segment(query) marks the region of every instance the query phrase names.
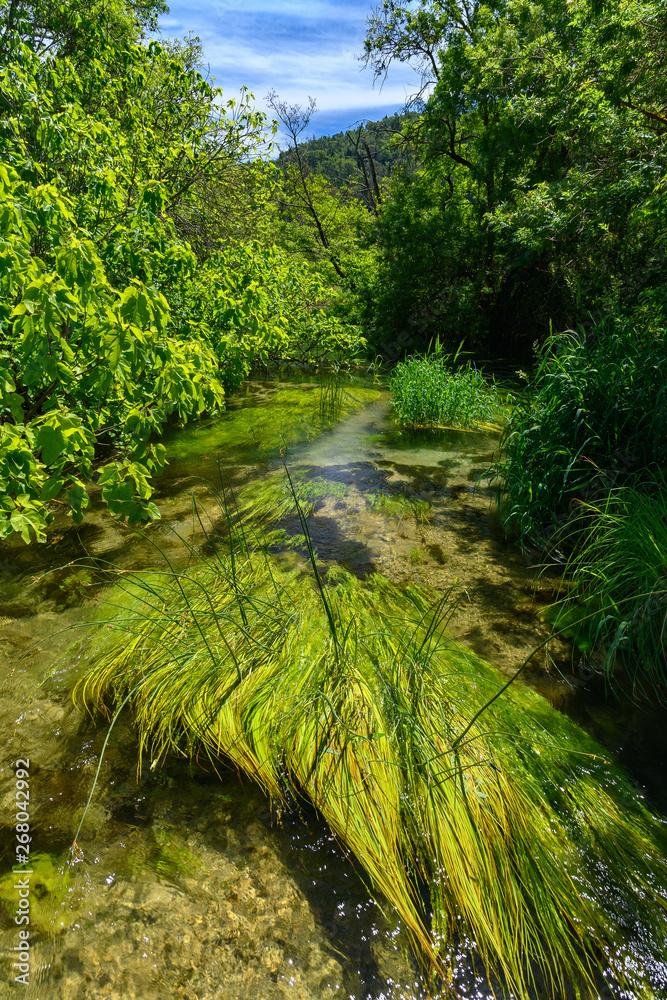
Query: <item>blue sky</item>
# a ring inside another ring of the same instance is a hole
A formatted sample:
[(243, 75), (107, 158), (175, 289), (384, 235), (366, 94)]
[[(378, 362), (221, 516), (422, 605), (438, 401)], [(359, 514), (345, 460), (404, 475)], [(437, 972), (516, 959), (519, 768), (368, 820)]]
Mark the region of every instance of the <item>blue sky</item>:
[(366, 19), (372, 8), (369, 0), (207, 0), (172, 0), (169, 13), (160, 19), (161, 32), (167, 37), (182, 37), (191, 32), (200, 36), (212, 78), (231, 97), (244, 83), (254, 93), (258, 107), (266, 109), (263, 99), (272, 88), (277, 91), (281, 99), (306, 105), (308, 96), (316, 98), (318, 111), (311, 122), (307, 135), (330, 134), (351, 126), (357, 119), (368, 118), (376, 119), (399, 109), (419, 85), (419, 76), (404, 65), (394, 68), (381, 88), (378, 82), (373, 88), (373, 74), (356, 58), (362, 53)]

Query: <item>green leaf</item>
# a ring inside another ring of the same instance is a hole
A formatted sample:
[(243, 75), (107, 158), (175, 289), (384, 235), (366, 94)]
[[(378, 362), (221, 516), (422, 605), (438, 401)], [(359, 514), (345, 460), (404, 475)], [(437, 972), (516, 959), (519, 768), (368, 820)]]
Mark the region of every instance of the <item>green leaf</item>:
[(63, 432), (60, 427), (46, 424), (39, 428), (36, 439), (36, 444), (37, 450), (41, 450), (41, 458), (45, 465), (49, 466), (53, 465), (66, 449), (66, 440)]
[(40, 492), (40, 498), (42, 502), (48, 502), (56, 498), (63, 488), (64, 482), (63, 478), (59, 476), (51, 476), (43, 485)]
[(32, 539), (32, 531), (37, 541), (43, 541), (45, 537), (44, 532), (45, 522), (35, 510), (28, 509), (22, 511), (16, 510), (11, 514), (10, 521), (13, 531), (20, 533), (23, 540), (26, 544), (30, 543)]

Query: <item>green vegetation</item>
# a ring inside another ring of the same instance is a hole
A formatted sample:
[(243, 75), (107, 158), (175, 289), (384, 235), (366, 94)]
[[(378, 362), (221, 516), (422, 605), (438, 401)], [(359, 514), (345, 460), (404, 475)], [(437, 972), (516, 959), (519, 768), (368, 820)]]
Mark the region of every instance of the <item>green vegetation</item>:
[(222, 409), (226, 394), (239, 386), (254, 363), (292, 354), (313, 360), (342, 349), (349, 357), (359, 347), (359, 331), (324, 311), (329, 294), (318, 273), (295, 260), (269, 236), (273, 185), (267, 165), (254, 156), (267, 133), (264, 117), (252, 109), (247, 93), (228, 101), (190, 65), (194, 54), (188, 46), (141, 44), (142, 17), (156, 15), (153, 6), (139, 17), (128, 7), (120, 38), (110, 38), (88, 11), (85, 26), (73, 8), (46, 9), (45, 35), (35, 35), (32, 8), (2, 5), (2, 46), (9, 59), (0, 71), (0, 188), (3, 232), (0, 322), (0, 537), (19, 532), (25, 540), (42, 539), (56, 501), (67, 505), (78, 522), (89, 504), (87, 484), (93, 478), (115, 517), (137, 521), (157, 516), (150, 478), (160, 472), (166, 456), (158, 435), (173, 413), (183, 421)]
[(311, 388), (281, 388), (272, 397), (270, 405), (234, 409), (225, 414), (224, 420), (201, 424), (194, 424), (167, 437), (170, 455), (182, 462), (217, 452), (242, 462), (265, 460), (277, 454), (280, 450), (311, 439), (338, 419), (343, 418), (379, 398), (379, 390), (354, 385), (346, 387), (333, 402), (328, 390), (313, 384)]
[(664, 315), (667, 259), (664, 252), (665, 177), (667, 173), (666, 76), (659, 68), (667, 37), (664, 5), (656, 0), (596, 5), (585, 0), (461, 5), (436, 0), (381, 0), (368, 22), (367, 60), (380, 79), (393, 61), (409, 62), (434, 84), (419, 116), (405, 124), (405, 142), (410, 142), (421, 167), (410, 175), (395, 173), (378, 220), (378, 271), (373, 279), (366, 317), (372, 343), (388, 357), (400, 356), (407, 346), (422, 351), (436, 334), (453, 346), (465, 336), (469, 346), (484, 344), (485, 351), (526, 351), (553, 326), (558, 331), (621, 309), (625, 313), (647, 310), (654, 319)]
[(667, 694), (667, 490), (663, 480), (649, 492), (628, 487), (614, 490), (600, 502), (583, 504), (572, 529), (576, 534), (576, 546), (567, 564), (570, 586), (567, 598), (557, 610), (554, 625), (558, 630), (572, 621), (572, 633), (579, 643), (597, 651), (598, 665), (613, 686), (616, 665), (621, 663), (637, 695), (651, 699), (657, 694), (663, 701)]
[(395, 495), (364, 493), (364, 498), (373, 509), (378, 510), (386, 516), (396, 518), (400, 521), (408, 519), (413, 519), (421, 524), (428, 524), (431, 519), (431, 504), (424, 500), (415, 500), (399, 495)]
[[(68, 0), (0, 0), (0, 536), (43, 541), (58, 504), (80, 523), (96, 484), (112, 516), (137, 523), (157, 517), (152, 484), (170, 455), (179, 462), (218, 448), (233, 458), (264, 457), (314, 433), (377, 396), (376, 390), (346, 391), (341, 375), (363, 354), (399, 362), (390, 379), (397, 422), (411, 427), (476, 426), (497, 416), (502, 397), (474, 367), (444, 353), (456, 345), (525, 354), (538, 342), (540, 367), (510, 419), (495, 469), (507, 525), (521, 542), (566, 566), (570, 583), (556, 625), (570, 624), (615, 684), (622, 665), (639, 695), (665, 694), (667, 617), (667, 261), (664, 226), (667, 171), (666, 7), (654, 0), (599, 5), (583, 0), (460, 5), (439, 0), (381, 0), (367, 22), (366, 61), (380, 77), (394, 60), (413, 63), (433, 85), (408, 113), (323, 140), (303, 141), (315, 108), (267, 98), (290, 145), (273, 163), (266, 140), (279, 128), (254, 109), (247, 90), (231, 99), (203, 79), (199, 41), (150, 42), (164, 0), (94, 0), (84, 8)], [(665, 833), (596, 743), (543, 700), (447, 639), (448, 601), (373, 576), (362, 582), (335, 568), (320, 577), (305, 515), (323, 495), (345, 496), (345, 485), (270, 475), (241, 489), (234, 510), (222, 498), (226, 543), (208, 536), (205, 556), (187, 546), (185, 567), (120, 577), (76, 691), (81, 705), (110, 714), (130, 705), (143, 751), (211, 754), (255, 779), (282, 810), (308, 800), (398, 912), (432, 984), (447, 984), (457, 948), (471, 946), (504, 996), (596, 994), (601, 972), (640, 1000), (654, 1000), (633, 947), (637, 938), (665, 951)], [(200, 425), (175, 437), (169, 428), (219, 413), (254, 368), (304, 361), (328, 369), (317, 391), (282, 389), (273, 410), (235, 411), (224, 427)], [(65, 885), (48, 855), (35, 855), (33, 882), (49, 903), (35, 902), (35, 926), (43, 931)], [(168, 878), (192, 863), (177, 834), (158, 837), (154, 867)], [(366, 502), (390, 516), (428, 521), (428, 503), (368, 493)], [(73, 566), (61, 585), (65, 605), (90, 586), (92, 568)], [(312, 566), (289, 570), (268, 552), (273, 545), (307, 550)], [(297, 513), (302, 533), (289, 539), (275, 523)], [(7, 908), (10, 883), (2, 876), (0, 899)], [(426, 556), (417, 547), (407, 557), (417, 566)]]
[(595, 500), (619, 485), (650, 486), (667, 466), (667, 336), (664, 330), (639, 329), (625, 319), (602, 322), (591, 334), (568, 334), (549, 341), (545, 346), (537, 373), (513, 412), (502, 443), (504, 457), (495, 470), (502, 478), (508, 526), (524, 541), (552, 549), (560, 537), (559, 532), (568, 521), (574, 500)]
[(609, 680), (621, 664), (637, 695), (664, 697), (667, 658), (665, 644), (665, 471), (667, 464), (667, 338), (664, 329), (641, 328), (620, 317), (600, 323), (589, 335), (570, 333), (546, 342), (536, 375), (515, 408), (502, 441), (502, 458), (495, 468), (507, 526), (524, 546), (538, 548), (546, 557), (566, 564), (568, 597), (555, 613), (555, 627), (561, 629), (572, 623), (571, 633), (593, 656)]
[[(35, 853), (30, 856), (30, 866), (31, 872), (29, 876), (30, 900), (30, 919), (31, 933), (53, 934), (69, 924), (75, 919), (76, 914), (72, 907), (72, 902), (68, 897), (70, 890), (70, 873), (66, 864), (48, 853)], [(0, 903), (12, 923), (17, 914), (19, 896), (16, 888), (17, 878), (27, 878), (10, 870), (0, 876)]]
[(315, 806), (344, 846), (357, 857), (375, 888), (397, 908), (429, 979), (447, 982), (454, 943), (473, 939), (488, 974), (495, 975), (517, 996), (526, 999), (537, 975), (543, 975), (548, 992), (561, 996), (567, 981), (590, 989), (600, 963), (611, 964), (608, 973), (648, 999), (648, 987), (622, 961), (628, 925), (638, 918), (656, 940), (664, 938), (664, 863), (659, 830), (623, 776), (588, 736), (529, 689), (511, 685), (499, 698), (505, 677), (445, 637), (449, 597), (432, 604), (427, 593), (410, 587), (402, 593), (378, 576), (362, 583), (340, 570), (322, 580), (317, 572), (285, 571), (271, 560), (230, 510), (229, 544), (183, 569), (121, 577), (111, 601), (114, 610), (90, 642), (88, 666), (76, 689), (81, 704), (108, 712), (128, 700), (143, 748), (156, 760), (164, 750), (221, 757), (257, 781), (281, 809), (306, 798)]
[[(317, 502), (324, 499), (342, 499), (348, 497), (352, 491), (347, 484), (312, 475), (309, 470), (301, 470), (293, 475), (288, 483), (281, 473), (276, 473), (250, 483), (239, 491), (237, 497), (239, 508), (243, 515), (259, 525), (267, 525), (280, 519), (293, 512), (295, 496), (307, 516), (311, 514)], [(413, 519), (418, 523), (425, 524), (430, 522), (431, 503), (424, 500), (415, 500), (404, 496), (365, 492), (358, 495), (371, 509), (380, 512), (386, 517), (400, 520)]]
[[(380, 121), (356, 124), (348, 130), (329, 136), (307, 139), (302, 144), (303, 159), (310, 171), (322, 177), (336, 188), (350, 192), (363, 201), (371, 211), (377, 210), (382, 202), (383, 192), (393, 174), (400, 170), (412, 171), (415, 165), (412, 147), (403, 141), (403, 129), (407, 122), (416, 118), (415, 112), (383, 117)], [(290, 151), (281, 151), (276, 160), (279, 167), (289, 169)]]
[(444, 426), (472, 428), (497, 416), (501, 403), (500, 393), (485, 380), (480, 371), (471, 363), (455, 368), (456, 357), (452, 359), (437, 349), (434, 353), (412, 357), (396, 366), (392, 373), (389, 383), (393, 398), (393, 406), (396, 419), (402, 426), (417, 427), (440, 427)]
[[(197, 72), (203, 56), (197, 39), (161, 44), (146, 39), (164, 8), (162, 2), (94, 4), (83, 19), (75, 4), (42, 3), (3, 3), (0, 9), (0, 134), (3, 255), (0, 320), (0, 533), (42, 540), (56, 504), (63, 504), (79, 522), (89, 503), (88, 486), (97, 481), (113, 516), (136, 522), (156, 517), (152, 481), (168, 458), (160, 439), (167, 424), (218, 412), (254, 366), (281, 359), (347, 362), (365, 348), (394, 360), (433, 341), (525, 351), (551, 328), (578, 327), (638, 360), (630, 338), (617, 333), (626, 323), (660, 340), (665, 318), (664, 179), (667, 173), (664, 84), (651, 59), (664, 48), (665, 16), (658, 2), (612, 5), (602, 17), (589, 3), (479, 5), (465, 12), (436, 0), (383, 0), (369, 18), (365, 60), (380, 77), (394, 60), (412, 62), (434, 86), (408, 113), (319, 140), (304, 140), (316, 105), (289, 105), (272, 92), (268, 99), (290, 144), (273, 163), (261, 155), (272, 128), (245, 93), (230, 99)], [(397, 398), (398, 419), (419, 425), (482, 420), (472, 367), (441, 395), (423, 357), (408, 363), (426, 384), (424, 406)], [(536, 507), (560, 504), (551, 485), (539, 483), (528, 514), (513, 510), (510, 521), (521, 533), (544, 532)]]
[(278, 212), (276, 230), (278, 242), (289, 253), (306, 260), (331, 284), (338, 288), (339, 294), (333, 314), (340, 316), (356, 315), (358, 288), (364, 286), (375, 265), (373, 214), (348, 188), (339, 189), (326, 178), (313, 172), (308, 162), (302, 137), (316, 109), (312, 98), (307, 106), (287, 104), (273, 90), (266, 99), (278, 119), (288, 146), (280, 161), (280, 178), (275, 194)]

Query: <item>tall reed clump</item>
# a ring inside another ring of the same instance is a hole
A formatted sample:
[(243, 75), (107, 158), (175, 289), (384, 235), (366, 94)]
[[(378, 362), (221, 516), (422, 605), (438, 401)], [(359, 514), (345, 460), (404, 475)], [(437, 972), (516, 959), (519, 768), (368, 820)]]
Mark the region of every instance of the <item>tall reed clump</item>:
[(493, 471), (500, 481), (499, 492), (504, 504), (506, 524), (524, 546), (536, 547), (562, 563), (575, 584), (564, 606), (558, 610), (558, 627), (582, 617), (589, 623), (572, 631), (586, 634), (609, 679), (622, 659), (638, 694), (664, 693), (665, 667), (664, 629), (661, 617), (664, 565), (664, 478), (667, 467), (667, 330), (637, 329), (626, 319), (610, 317), (588, 335), (573, 333), (554, 338), (545, 345), (537, 375), (516, 407), (501, 442), (502, 458)]
[(398, 364), (393, 371), (389, 381), (396, 420), (404, 426), (419, 427), (433, 427), (444, 426), (472, 428), (497, 416), (501, 401), (501, 396), (497, 389), (486, 381), (481, 373), (469, 362), (464, 366), (454, 367), (456, 359), (437, 350), (430, 354), (414, 356)]
[(581, 505), (579, 518), (573, 522), (578, 541), (566, 565), (571, 584), (567, 597), (558, 609), (554, 627), (561, 628), (571, 622), (573, 634), (597, 650), (600, 667), (612, 686), (619, 666), (630, 679), (636, 693), (643, 697), (659, 696), (663, 702), (667, 699), (667, 485), (662, 481), (649, 493), (627, 487), (614, 490), (601, 501)]
[(254, 778), (280, 808), (295, 800), (309, 800), (364, 868), (373, 887), (397, 908), (428, 979), (448, 986), (454, 953), (467, 944), (492, 978), (523, 1000), (535, 987), (561, 998), (568, 983), (591, 991), (600, 967), (647, 999), (653, 996), (644, 976), (633, 977), (638, 943), (654, 940), (657, 953), (664, 947), (667, 873), (659, 828), (621, 773), (606, 762), (598, 745), (530, 690), (515, 686), (496, 698), (505, 680), (497, 670), (451, 642), (443, 631), (450, 609), (447, 598), (432, 605), (426, 593), (415, 588), (400, 591), (378, 576), (362, 583), (340, 570), (322, 581), (309, 545), (312, 571), (284, 571), (250, 543), (242, 523), (230, 519), (229, 547), (191, 565), (188, 570), (123, 577), (116, 592), (117, 612), (95, 633), (75, 695), (83, 706), (108, 712), (128, 699), (142, 745), (156, 760), (163, 751), (209, 752)]
[(559, 531), (569, 518), (573, 500), (597, 501), (613, 487), (649, 481), (667, 467), (667, 331), (636, 330), (628, 320), (611, 318), (602, 323), (588, 335), (572, 333), (553, 338), (544, 346), (538, 371), (515, 408), (501, 442), (502, 460), (495, 466), (509, 529), (517, 534), (521, 542), (546, 548), (559, 543)]

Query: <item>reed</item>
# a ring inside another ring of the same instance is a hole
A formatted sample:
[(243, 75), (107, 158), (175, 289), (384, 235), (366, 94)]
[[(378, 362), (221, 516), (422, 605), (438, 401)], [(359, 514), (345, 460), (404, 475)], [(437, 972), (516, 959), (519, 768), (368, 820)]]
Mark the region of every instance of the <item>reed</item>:
[(501, 395), (494, 385), (490, 385), (481, 373), (470, 362), (456, 367), (457, 356), (451, 357), (437, 348), (433, 353), (415, 356), (399, 363), (392, 373), (389, 381), (396, 420), (404, 426), (417, 427), (453, 427), (472, 428), (498, 417), (502, 403)]
[[(632, 926), (664, 939), (667, 873), (660, 831), (621, 773), (607, 762), (597, 744), (530, 690), (514, 685), (498, 698), (504, 679), (498, 671), (448, 639), (445, 628), (453, 607), (451, 594), (433, 604), (427, 592), (410, 586), (401, 591), (377, 576), (362, 583), (339, 569), (322, 580), (310, 546), (311, 572), (282, 569), (271, 561), (237, 516), (230, 517), (228, 545), (182, 570), (121, 577), (113, 597), (114, 613), (90, 640), (89, 665), (74, 691), (80, 706), (109, 713), (128, 698), (141, 744), (156, 760), (165, 751), (221, 757), (259, 783), (280, 809), (305, 798), (317, 808), (344, 847), (358, 858), (375, 890), (385, 896), (398, 910), (428, 979), (442, 985), (451, 982), (450, 953), (459, 942), (472, 942), (487, 972), (517, 997), (527, 998), (539, 977), (556, 997), (570, 984), (590, 991), (602, 962), (640, 997), (651, 997), (650, 986), (622, 961), (632, 944)], [(295, 503), (307, 539), (305, 512)]]
[(569, 584), (567, 596), (556, 608), (554, 627), (559, 630), (570, 625), (572, 636), (594, 653), (599, 667), (613, 690), (619, 673), (629, 678), (635, 694), (642, 698), (667, 700), (667, 486), (664, 482), (654, 483), (652, 493), (627, 487), (614, 490), (600, 502), (580, 504), (579, 517), (572, 523), (576, 541), (566, 567)]
[(537, 372), (513, 412), (501, 442), (502, 457), (493, 470), (500, 483), (499, 492), (504, 501), (506, 525), (524, 544), (550, 551), (559, 546), (562, 530), (569, 518), (574, 500), (596, 501), (614, 488), (654, 480), (667, 465), (667, 331), (637, 330), (626, 320), (609, 318), (587, 335), (573, 332), (553, 338), (544, 345)]

